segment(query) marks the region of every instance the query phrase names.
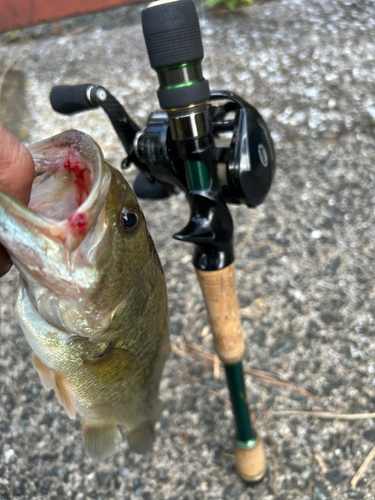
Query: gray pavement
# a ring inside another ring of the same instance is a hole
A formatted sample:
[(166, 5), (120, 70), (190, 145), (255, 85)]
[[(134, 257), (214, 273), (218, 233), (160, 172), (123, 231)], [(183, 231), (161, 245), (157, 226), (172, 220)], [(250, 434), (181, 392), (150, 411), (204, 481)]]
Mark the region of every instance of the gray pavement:
[[(29, 348), (15, 320), (13, 313), (17, 275), (14, 270), (0, 281), (0, 499), (170, 499), (277, 500), (375, 499), (375, 461), (371, 463), (353, 491), (349, 483), (375, 443), (374, 419), (340, 420), (307, 417), (301, 414), (278, 416), (271, 412), (290, 410), (319, 410), (349, 414), (375, 412), (374, 375), (375, 371), (374, 312), (375, 234), (375, 60), (375, 3), (371, 0), (277, 0), (257, 3), (233, 13), (199, 11), (206, 56), (203, 67), (212, 87), (233, 90), (258, 108), (268, 123), (275, 142), (278, 168), (273, 188), (264, 205), (254, 210), (234, 206), (238, 288), (246, 343), (245, 368), (266, 371), (309, 392), (271, 385), (267, 379), (248, 374), (246, 381), (257, 430), (265, 441), (269, 468), (264, 482), (249, 488), (236, 477), (231, 445), (233, 426), (224, 375), (215, 378), (211, 362), (188, 348), (190, 343), (209, 353), (213, 349), (200, 292), (190, 261), (191, 247), (175, 242), (170, 236), (186, 224), (187, 206), (181, 195), (159, 202), (141, 202), (166, 273), (169, 294), (172, 340), (174, 345), (163, 376), (162, 395), (166, 408), (157, 427), (157, 436), (153, 451), (144, 456), (135, 455), (124, 441), (117, 455), (98, 466), (85, 456), (79, 422), (70, 421), (52, 393), (44, 391), (32, 367)], [(48, 100), (50, 87), (62, 83), (101, 83), (117, 96), (141, 125), (156, 106), (157, 77), (149, 67), (141, 31), (140, 13), (144, 3), (32, 28), (0, 37), (0, 121), (28, 144), (71, 128), (83, 129), (100, 144), (109, 162), (118, 167), (124, 152), (101, 110), (69, 118), (52, 113)], [(134, 169), (127, 178), (134, 179)]]

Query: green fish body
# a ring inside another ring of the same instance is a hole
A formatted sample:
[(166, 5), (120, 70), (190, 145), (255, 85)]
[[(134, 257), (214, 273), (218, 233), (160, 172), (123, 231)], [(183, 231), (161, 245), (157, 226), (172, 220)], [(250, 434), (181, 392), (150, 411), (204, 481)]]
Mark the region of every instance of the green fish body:
[(162, 370), (169, 351), (169, 337), (166, 286), (161, 265), (142, 212), (133, 191), (119, 172), (104, 162), (100, 148), (89, 136), (77, 131), (69, 131), (29, 147), (36, 167), (29, 208), (0, 190), (0, 241), (7, 249), (20, 273), (16, 312), (20, 325), (33, 351), (32, 360), (44, 386), (53, 389), (70, 418), (81, 415), (85, 447), (91, 459), (102, 460), (113, 453), (120, 438), (118, 424), (125, 426), (130, 445), (136, 452), (143, 453), (149, 449), (153, 440), (153, 429), (162, 409), (158, 394)]

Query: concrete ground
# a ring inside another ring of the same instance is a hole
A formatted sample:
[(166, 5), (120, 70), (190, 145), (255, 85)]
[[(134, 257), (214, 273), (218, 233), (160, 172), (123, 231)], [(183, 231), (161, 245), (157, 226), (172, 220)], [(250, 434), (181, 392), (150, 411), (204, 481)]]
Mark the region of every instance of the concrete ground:
[[(172, 350), (164, 372), (161, 392), (166, 408), (157, 427), (157, 436), (153, 450), (144, 457), (132, 453), (125, 439), (116, 456), (96, 466), (84, 453), (79, 422), (70, 421), (54, 396), (43, 389), (31, 364), (30, 351), (13, 313), (17, 278), (15, 269), (0, 281), (0, 499), (167, 499), (280, 500), (375, 499), (375, 461), (371, 462), (354, 489), (349, 483), (375, 444), (374, 419), (344, 420), (306, 416), (299, 411), (327, 411), (339, 414), (375, 413), (374, 375), (375, 371), (374, 311), (375, 235), (375, 75), (375, 3), (371, 0), (273, 0), (242, 8), (237, 12), (213, 12), (198, 6), (205, 49), (204, 71), (213, 88), (233, 90), (259, 109), (269, 125), (276, 146), (278, 170), (271, 193), (260, 208), (234, 207), (237, 279), (246, 345), (246, 380), (256, 427), (266, 444), (268, 471), (263, 483), (249, 488), (236, 476), (231, 444), (233, 425), (223, 371), (214, 374), (212, 363), (190, 345), (211, 354), (212, 343), (201, 295), (191, 263), (191, 248), (172, 240), (171, 235), (186, 224), (187, 206), (182, 195), (142, 205), (164, 266), (169, 292)], [(52, 23), (0, 37), (0, 120), (27, 144), (71, 128), (83, 129), (100, 144), (108, 161), (118, 168), (124, 153), (108, 121), (100, 110), (69, 118), (53, 113), (47, 97), (53, 84), (100, 83), (120, 99), (140, 125), (156, 107), (157, 78), (148, 63), (139, 18), (145, 3)], [(274, 377), (256, 376), (254, 369), (271, 373)], [(293, 409), (297, 414), (277, 415)], [(134, 180), (134, 169), (127, 176)]]

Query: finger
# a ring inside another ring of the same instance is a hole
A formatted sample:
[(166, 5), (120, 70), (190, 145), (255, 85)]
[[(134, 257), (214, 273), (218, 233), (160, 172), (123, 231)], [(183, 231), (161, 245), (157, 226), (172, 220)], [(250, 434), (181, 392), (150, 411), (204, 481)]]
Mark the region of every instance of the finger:
[[(0, 124), (0, 189), (14, 196), (27, 205), (29, 201), (34, 171), (34, 165), (32, 157), (27, 148), (23, 145)], [(4, 247), (0, 244), (0, 278), (8, 272), (12, 265), (9, 255)]]
[(27, 205), (30, 198), (31, 187), (34, 173), (34, 163), (31, 155), (28, 149), (21, 143), (0, 124), (0, 189), (12, 195)]

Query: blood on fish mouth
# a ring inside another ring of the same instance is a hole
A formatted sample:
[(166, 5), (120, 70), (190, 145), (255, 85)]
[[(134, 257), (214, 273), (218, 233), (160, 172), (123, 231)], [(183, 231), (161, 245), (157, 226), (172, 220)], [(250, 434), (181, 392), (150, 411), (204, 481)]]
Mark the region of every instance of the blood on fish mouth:
[(82, 213), (75, 213), (68, 219), (68, 223), (70, 227), (72, 235), (75, 237), (81, 236), (85, 235), (87, 224), (88, 226), (88, 220), (86, 215)]
[(78, 160), (74, 157), (75, 155), (69, 150), (67, 158), (64, 164), (64, 168), (70, 170), (75, 176), (74, 182), (76, 189), (76, 202), (79, 207), (87, 198), (92, 187), (91, 175), (90, 171), (84, 163)]
[[(79, 160), (73, 150), (69, 149), (67, 157), (64, 164), (64, 168), (69, 170), (75, 175), (74, 183), (76, 190), (76, 202), (78, 207), (87, 199), (92, 188), (92, 179), (90, 170), (85, 163)], [(83, 213), (74, 212), (68, 219), (68, 225), (73, 237), (84, 237), (88, 223), (88, 217)]]

